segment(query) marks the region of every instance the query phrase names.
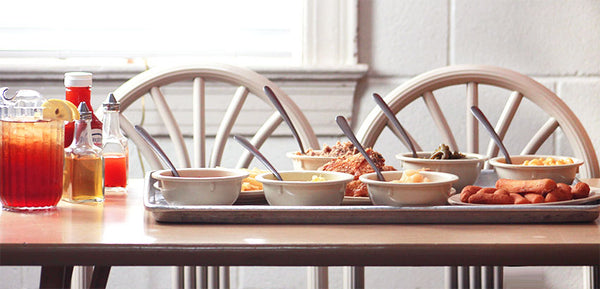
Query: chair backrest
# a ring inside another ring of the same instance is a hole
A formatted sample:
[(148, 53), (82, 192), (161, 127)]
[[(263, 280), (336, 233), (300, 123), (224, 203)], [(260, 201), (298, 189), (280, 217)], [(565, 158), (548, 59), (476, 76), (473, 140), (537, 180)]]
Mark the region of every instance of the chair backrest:
[[(459, 150), (452, 129), (448, 123), (434, 95), (434, 91), (451, 86), (466, 85), (466, 123), (464, 127), (456, 128), (453, 130), (466, 129), (466, 152), (478, 153), (479, 137), (478, 122), (468, 108), (479, 103), (479, 85), (491, 85), (512, 91), (494, 129), (503, 139), (511, 123), (523, 98), (527, 98), (549, 115), (549, 119), (532, 137), (522, 150), (520, 154), (534, 154), (559, 126), (563, 131), (571, 146), (576, 157), (585, 160), (581, 172), (582, 177), (600, 177), (600, 172), (597, 157), (591, 141), (585, 129), (577, 117), (557, 95), (541, 84), (529, 77), (510, 70), (493, 66), (477, 65), (456, 65), (436, 69), (417, 76), (399, 86), (386, 95), (384, 99), (393, 112), (397, 113), (417, 99), (422, 98), (443, 140), (454, 150)], [(376, 106), (367, 116), (361, 125), (357, 133), (359, 140), (366, 146), (374, 146), (376, 141), (388, 122), (380, 108)], [(494, 143), (490, 140), (486, 154), (491, 157), (497, 156), (498, 150)], [(394, 133), (398, 135), (393, 126), (389, 126)], [(417, 150), (422, 150), (416, 141)]]
[[(115, 96), (121, 104), (121, 112), (120, 123), (121, 127), (149, 163), (152, 169), (161, 169), (165, 167), (147, 144), (135, 131), (134, 125), (125, 115), (127, 108), (147, 94), (149, 94), (175, 147), (179, 167), (212, 167), (219, 166), (233, 126), (249, 95), (254, 95), (261, 99), (272, 107), (274, 112), (256, 132), (244, 132), (244, 134), (254, 135), (251, 142), (259, 148), (281, 123), (282, 119), (279, 113), (274, 108), (263, 90), (265, 86), (269, 86), (274, 92), (288, 113), (298, 132), (304, 146), (310, 148), (318, 148), (319, 144), (310, 124), (298, 107), (279, 87), (263, 76), (249, 69), (225, 64), (200, 64), (194, 65), (171, 67), (158, 67), (150, 69), (135, 76), (123, 84), (114, 91)], [(207, 81), (230, 85), (237, 88), (216, 132), (212, 150), (208, 163), (206, 148), (206, 124), (207, 110), (205, 101), (207, 97), (205, 87)], [(192, 95), (188, 101), (192, 111), (193, 162), (191, 161), (180, 126), (176, 119), (175, 114), (169, 105), (169, 101), (180, 96), (172, 96), (163, 92), (162, 87), (178, 82), (191, 81), (192, 89)], [(245, 150), (235, 167), (247, 167), (252, 159), (252, 155)]]

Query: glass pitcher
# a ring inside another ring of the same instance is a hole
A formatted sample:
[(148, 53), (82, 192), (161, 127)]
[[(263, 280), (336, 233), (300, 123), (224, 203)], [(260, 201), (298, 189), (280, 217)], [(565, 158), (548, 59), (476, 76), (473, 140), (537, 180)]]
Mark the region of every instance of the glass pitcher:
[(0, 88), (1, 99), (0, 110), (0, 200), (4, 210), (45, 210), (55, 208), (62, 194), (64, 154), (63, 148), (64, 136), (64, 121), (42, 119), (43, 111), (42, 105), (45, 100), (37, 91), (29, 90), (20, 90), (12, 97), (6, 96), (7, 88)]

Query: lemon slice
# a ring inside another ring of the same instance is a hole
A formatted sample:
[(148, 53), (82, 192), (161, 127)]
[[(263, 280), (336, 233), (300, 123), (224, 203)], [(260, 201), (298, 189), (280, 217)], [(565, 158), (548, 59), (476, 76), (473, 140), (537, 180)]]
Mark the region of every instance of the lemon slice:
[(43, 110), (43, 119), (61, 120), (69, 122), (80, 118), (79, 113), (75, 105), (69, 101), (61, 99), (49, 99), (42, 104)]

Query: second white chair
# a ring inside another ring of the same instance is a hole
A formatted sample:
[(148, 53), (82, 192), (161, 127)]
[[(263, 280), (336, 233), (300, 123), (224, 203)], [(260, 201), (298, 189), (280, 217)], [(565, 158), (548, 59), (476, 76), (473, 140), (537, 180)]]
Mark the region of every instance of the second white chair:
[[(580, 178), (595, 178), (600, 176), (600, 171), (597, 156), (587, 132), (573, 111), (558, 96), (543, 85), (529, 77), (508, 69), (498, 67), (481, 65), (455, 65), (432, 70), (417, 76), (400, 85), (387, 94), (384, 99), (394, 113), (398, 113), (420, 98), (428, 109), (418, 117), (427, 118), (427, 111), (435, 126), (426, 131), (441, 136), (441, 141), (449, 145), (453, 151), (479, 153), (479, 130), (477, 121), (470, 111), (470, 106), (479, 105), (480, 99), (479, 87), (485, 85), (508, 90), (506, 103), (495, 128), (501, 138), (505, 137), (521, 103), (526, 98), (541, 110), (540, 116), (547, 115), (547, 120), (537, 132), (528, 133), (529, 141), (519, 154), (534, 154), (542, 145), (560, 127), (572, 149), (574, 157), (585, 160), (580, 172)], [(482, 288), (502, 288), (502, 267), (470, 267), (452, 267), (448, 269), (447, 288), (457, 288), (460, 282), (460, 288)], [(445, 87), (460, 86), (464, 87), (465, 105), (462, 109), (452, 105), (453, 111), (462, 111), (466, 116), (464, 125), (451, 127), (434, 94)], [(399, 133), (388, 122), (387, 118), (379, 107), (375, 106), (367, 116), (358, 130), (357, 137), (365, 147), (374, 147), (383, 130), (388, 127), (399, 137)], [(491, 139), (485, 154), (490, 157), (498, 156), (498, 149)], [(464, 147), (459, 147), (454, 133), (465, 133), (466, 138)], [(417, 150), (421, 150), (419, 143), (411, 136)], [(405, 130), (410, 131), (410, 127), (404, 126)], [(424, 128), (420, 128), (422, 138)], [(406, 152), (410, 148), (405, 144)], [(532, 111), (524, 111), (530, 115)], [(520, 138), (527, 138), (525, 134)], [(597, 266), (593, 269), (598, 272)]]

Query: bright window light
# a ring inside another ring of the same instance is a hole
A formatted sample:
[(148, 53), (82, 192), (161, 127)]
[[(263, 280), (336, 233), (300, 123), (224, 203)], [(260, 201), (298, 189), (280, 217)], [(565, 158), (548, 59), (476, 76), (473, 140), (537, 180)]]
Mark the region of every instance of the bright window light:
[(193, 0), (145, 1), (107, 0), (92, 2), (69, 0), (60, 1), (21, 0), (3, 2), (0, 20), (0, 57), (55, 57), (59, 58), (80, 57), (193, 57), (247, 59), (272, 59), (281, 63), (296, 64), (301, 61), (302, 0), (219, 0)]

